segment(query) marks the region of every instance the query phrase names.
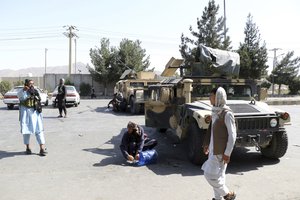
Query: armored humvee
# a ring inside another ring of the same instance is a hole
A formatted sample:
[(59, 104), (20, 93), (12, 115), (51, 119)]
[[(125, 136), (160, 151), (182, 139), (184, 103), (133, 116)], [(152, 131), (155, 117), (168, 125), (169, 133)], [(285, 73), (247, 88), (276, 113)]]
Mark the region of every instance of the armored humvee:
[(119, 94), (117, 95), (121, 97), (120, 106), (120, 110), (121, 110), (125, 112), (127, 111), (129, 106), (129, 108), (131, 113), (134, 114), (138, 114), (144, 111), (144, 88), (148, 85), (152, 85), (160, 82), (161, 81), (155, 79), (155, 74), (152, 72), (140, 72), (136, 73), (132, 70), (126, 70), (122, 75), (119, 80), (116, 84), (114, 89), (114, 93)]
[[(217, 70), (213, 70), (214, 74), (210, 76), (199, 74), (203, 68), (199, 70), (199, 66), (203, 65), (203, 63), (193, 63), (191, 67), (197, 69), (191, 69), (191, 74), (186, 74), (179, 78), (170, 78), (166, 79), (159, 84), (148, 86), (147, 94), (147, 100), (145, 103), (145, 124), (149, 127), (154, 127), (160, 130), (169, 130), (176, 134), (180, 140), (186, 141), (188, 147), (187, 150), (189, 159), (196, 164), (202, 164), (206, 159), (202, 149), (203, 139), (211, 120), (211, 113), (212, 107), (209, 101), (210, 90), (215, 87), (221, 86), (226, 90), (228, 99), (227, 104), (232, 110), (236, 119), (237, 134), (236, 147), (255, 147), (265, 156), (271, 158), (280, 158), (287, 152), (288, 140), (284, 126), (290, 123), (290, 117), (288, 113), (278, 109), (269, 106), (265, 103), (260, 101), (260, 82), (256, 80), (251, 80), (226, 77), (220, 75), (228, 75), (228, 66), (223, 68), (225, 73), (215, 73)], [(221, 53), (224, 59), (223, 52), (212, 52), (213, 62), (219, 59), (214, 59)], [(237, 73), (240, 69), (230, 69), (230, 75)], [(223, 62), (231, 65), (235, 62)], [(184, 61), (178, 59), (177, 64)], [(175, 66), (171, 66), (173, 71)], [(176, 67), (180, 68), (180, 64)], [(239, 64), (239, 58), (237, 63)]]

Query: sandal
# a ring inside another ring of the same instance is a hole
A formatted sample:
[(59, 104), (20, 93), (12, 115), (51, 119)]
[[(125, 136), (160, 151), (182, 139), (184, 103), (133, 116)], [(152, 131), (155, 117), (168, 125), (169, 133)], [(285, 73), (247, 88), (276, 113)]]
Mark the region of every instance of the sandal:
[(236, 198), (236, 194), (234, 192), (230, 192), (230, 194), (229, 192), (226, 196), (222, 197), (226, 200), (234, 200)]
[(31, 149), (27, 148), (25, 152), (27, 155), (33, 154), (32, 153)]
[(40, 156), (46, 156), (47, 152), (43, 149), (41, 149), (39, 153)]

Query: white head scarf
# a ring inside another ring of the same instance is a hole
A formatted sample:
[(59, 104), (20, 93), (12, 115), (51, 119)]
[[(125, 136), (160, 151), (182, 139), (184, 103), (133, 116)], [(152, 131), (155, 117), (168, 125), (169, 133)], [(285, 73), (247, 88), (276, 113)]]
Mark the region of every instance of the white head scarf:
[(226, 104), (227, 100), (227, 95), (225, 90), (223, 89), (225, 88), (219, 87), (216, 92), (215, 99), (215, 105), (213, 107), (212, 111), (212, 115), (217, 115), (219, 114), (224, 110), (232, 111), (231, 110)]

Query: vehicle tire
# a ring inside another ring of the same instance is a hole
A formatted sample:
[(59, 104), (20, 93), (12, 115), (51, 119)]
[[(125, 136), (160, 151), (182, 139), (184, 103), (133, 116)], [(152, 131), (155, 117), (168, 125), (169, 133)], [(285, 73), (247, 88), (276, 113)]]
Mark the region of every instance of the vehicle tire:
[(14, 105), (12, 104), (8, 104), (7, 107), (10, 111), (11, 110), (14, 108)]
[(78, 103), (74, 103), (74, 106), (77, 107), (78, 107)]
[(121, 103), (120, 101), (119, 107), (122, 112), (126, 112), (127, 110), (127, 104), (125, 100), (124, 99)]
[(130, 111), (132, 115), (139, 114), (140, 109), (140, 105), (136, 103), (135, 104), (135, 99), (136, 98), (132, 97), (130, 99)]
[(157, 128), (157, 132), (163, 133), (167, 133), (165, 132), (169, 129), (165, 128)]
[(187, 146), (188, 156), (189, 160), (193, 163), (197, 165), (200, 165), (204, 163), (207, 159), (207, 155), (204, 154), (202, 145), (203, 145), (204, 138), (206, 130), (204, 129), (200, 129), (198, 126), (198, 125), (194, 119), (190, 125), (189, 124), (188, 131)]
[(47, 99), (44, 105), (44, 106), (48, 106), (49, 103)]
[(274, 133), (274, 134), (270, 143), (267, 147), (261, 148), (261, 152), (263, 156), (270, 158), (276, 159), (280, 158), (285, 155), (286, 152), (288, 147), (288, 137), (285, 131), (281, 131)]
[(54, 103), (52, 104), (53, 108), (56, 108), (57, 107), (56, 103)]

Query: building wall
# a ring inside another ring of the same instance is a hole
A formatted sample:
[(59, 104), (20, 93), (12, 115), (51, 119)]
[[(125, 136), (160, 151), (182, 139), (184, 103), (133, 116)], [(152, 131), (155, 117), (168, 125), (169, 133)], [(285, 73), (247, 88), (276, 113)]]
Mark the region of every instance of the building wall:
[(67, 74), (46, 74), (42, 77), (0, 77), (0, 81), (9, 81), (13, 86), (15, 82), (22, 81), (24, 82), (25, 79), (31, 79), (34, 81), (35, 85), (48, 91), (48, 93), (51, 93), (55, 88), (58, 84), (60, 79), (63, 78), (66, 80), (70, 80), (70, 82), (74, 83), (74, 85), (79, 92), (80, 90), (80, 84), (84, 82), (85, 83), (90, 85), (94, 87), (95, 91), (97, 97), (104, 96), (109, 96), (109, 97), (113, 96), (115, 83), (111, 83), (107, 85), (106, 95), (105, 93), (105, 89), (103, 84), (99, 84), (99, 83), (93, 80), (90, 74), (71, 74), (69, 78)]

